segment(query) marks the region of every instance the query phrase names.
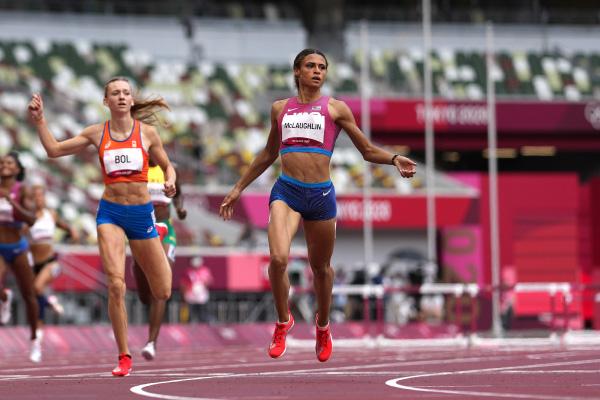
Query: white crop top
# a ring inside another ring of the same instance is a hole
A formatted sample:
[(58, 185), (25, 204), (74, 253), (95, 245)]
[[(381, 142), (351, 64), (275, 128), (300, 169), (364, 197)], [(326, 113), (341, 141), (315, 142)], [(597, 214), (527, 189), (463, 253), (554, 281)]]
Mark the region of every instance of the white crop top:
[(52, 243), (52, 242), (56, 227), (56, 223), (51, 213), (48, 209), (44, 209), (42, 216), (36, 219), (35, 223), (29, 228), (28, 235), (29, 241), (33, 244)]

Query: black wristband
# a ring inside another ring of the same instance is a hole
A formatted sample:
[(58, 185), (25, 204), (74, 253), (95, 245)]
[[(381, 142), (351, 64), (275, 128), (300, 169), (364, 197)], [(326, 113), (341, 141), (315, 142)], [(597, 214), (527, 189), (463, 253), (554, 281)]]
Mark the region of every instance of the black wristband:
[(393, 155), (391, 162), (393, 166), (394, 164), (395, 159), (400, 155), (398, 154), (394, 154), (394, 157)]

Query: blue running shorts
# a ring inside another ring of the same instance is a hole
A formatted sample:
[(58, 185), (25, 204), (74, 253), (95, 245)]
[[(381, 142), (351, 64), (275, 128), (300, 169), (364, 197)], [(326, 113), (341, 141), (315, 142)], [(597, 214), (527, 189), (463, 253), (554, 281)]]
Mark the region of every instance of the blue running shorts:
[(18, 256), (29, 249), (28, 241), (23, 237), (21, 240), (15, 243), (5, 244), (0, 244), (0, 256), (4, 259), (6, 263), (11, 263)]
[(329, 220), (335, 218), (337, 214), (337, 210), (334, 186), (331, 181), (316, 183), (306, 183), (282, 174), (281, 174), (272, 189), (270, 196), (269, 204), (276, 200), (280, 200), (284, 202), (293, 210), (301, 214), (303, 219), (312, 221)]
[(124, 205), (111, 202), (101, 199), (98, 208), (96, 216), (97, 226), (107, 223), (119, 226), (125, 231), (126, 237), (130, 240), (149, 239), (159, 236), (155, 226), (155, 217), (153, 205), (149, 202), (145, 204), (135, 205)]

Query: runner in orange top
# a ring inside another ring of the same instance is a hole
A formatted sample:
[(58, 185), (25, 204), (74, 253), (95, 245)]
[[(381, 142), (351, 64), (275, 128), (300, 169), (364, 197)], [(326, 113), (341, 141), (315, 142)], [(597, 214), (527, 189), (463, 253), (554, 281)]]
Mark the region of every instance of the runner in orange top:
[(148, 182), (148, 162), (149, 158), (148, 154), (142, 145), (142, 135), (140, 121), (133, 120), (133, 127), (128, 137), (124, 140), (116, 140), (111, 133), (110, 121), (106, 121), (104, 125), (103, 132), (98, 150), (100, 162), (102, 168), (105, 184), (107, 185), (118, 182)]
[(154, 213), (147, 186), (148, 152), (152, 152), (154, 158), (165, 174), (164, 192), (167, 197), (175, 196), (176, 173), (163, 147), (155, 125), (164, 125), (156, 114), (163, 109), (170, 109), (161, 97), (139, 100), (138, 91), (134, 94), (126, 78), (116, 76), (105, 85), (104, 105), (110, 110), (111, 118), (106, 123), (89, 126), (75, 137), (57, 142), (45, 122), (41, 94), (34, 94), (28, 108), (35, 122), (39, 137), (49, 157), (54, 158), (78, 153), (93, 144), (98, 149), (106, 186), (97, 213), (98, 245), (103, 266), (108, 279), (109, 300), (108, 309), (119, 353), (119, 365), (111, 372), (117, 376), (127, 376), (131, 367), (131, 356), (127, 341), (127, 314), (124, 301), (126, 288), (125, 281), (126, 237), (133, 254), (146, 275), (151, 290), (155, 298), (166, 301), (171, 295), (172, 274), (155, 227)]

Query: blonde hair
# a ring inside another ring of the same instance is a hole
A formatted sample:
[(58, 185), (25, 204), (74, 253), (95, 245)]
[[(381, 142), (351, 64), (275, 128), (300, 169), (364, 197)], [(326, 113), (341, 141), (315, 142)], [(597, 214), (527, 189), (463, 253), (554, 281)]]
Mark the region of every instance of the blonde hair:
[[(149, 96), (144, 99), (140, 99), (141, 91), (137, 88), (133, 94), (134, 103), (130, 111), (131, 117), (140, 121), (148, 125), (155, 126), (159, 125), (165, 127), (169, 126), (169, 124), (159, 118), (159, 113), (164, 109), (171, 110), (167, 103), (164, 101), (164, 97), (160, 96)], [(121, 76), (117, 76), (108, 81), (105, 86), (105, 99), (107, 96), (109, 84), (118, 81), (122, 81), (127, 82), (131, 86), (130, 81), (126, 78)]]

